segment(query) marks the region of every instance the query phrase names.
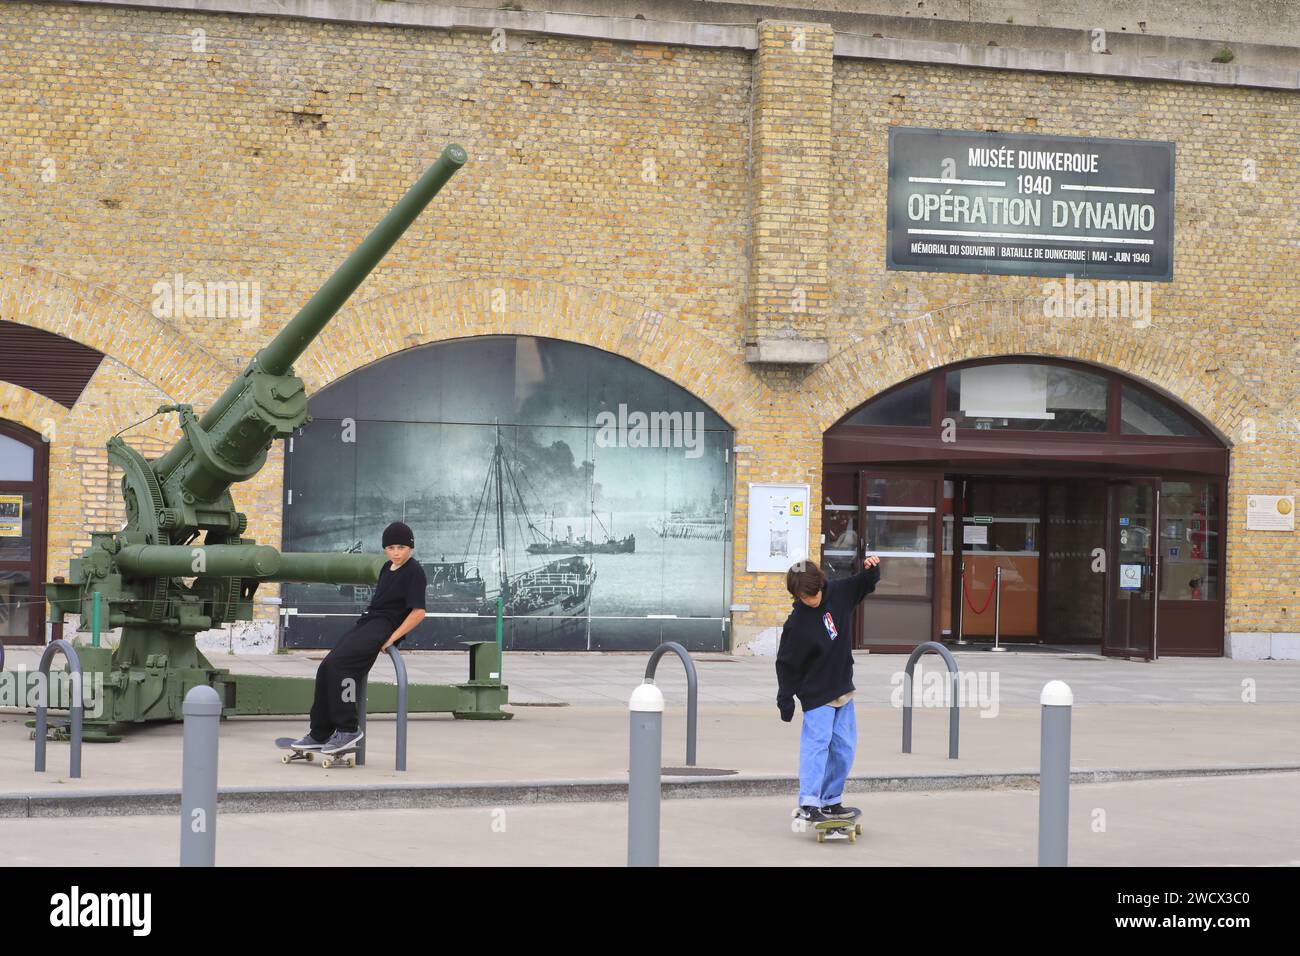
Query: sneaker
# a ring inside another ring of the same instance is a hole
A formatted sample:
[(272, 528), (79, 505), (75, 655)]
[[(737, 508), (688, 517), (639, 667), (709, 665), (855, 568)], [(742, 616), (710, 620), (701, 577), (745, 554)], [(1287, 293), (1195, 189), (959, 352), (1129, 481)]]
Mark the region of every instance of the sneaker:
[(824, 817), (834, 819), (851, 819), (854, 815), (852, 810), (844, 807), (840, 802), (835, 804), (821, 807), (821, 812)]
[(364, 734), (358, 731), (351, 731), (337, 730), (321, 748), (323, 754), (331, 754), (346, 750), (355, 749), (357, 742), (361, 740)]
[(321, 750), (326, 741), (319, 740), (313, 737), (310, 731), (307, 735), (291, 744), (291, 749), (302, 751), (311, 750)]
[(805, 805), (798, 808), (794, 813), (795, 818), (815, 823), (822, 822), (827, 819), (821, 808)]

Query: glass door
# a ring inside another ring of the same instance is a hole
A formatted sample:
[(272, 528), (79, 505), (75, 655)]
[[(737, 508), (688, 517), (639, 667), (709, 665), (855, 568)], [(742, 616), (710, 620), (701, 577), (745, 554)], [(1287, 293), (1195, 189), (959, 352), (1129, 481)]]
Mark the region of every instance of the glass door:
[(879, 556), (881, 577), (874, 593), (860, 608), (855, 647), (911, 646), (938, 639), (939, 615), (936, 599), (936, 543), (943, 490), (942, 472), (877, 473), (864, 471), (860, 476), (859, 504), (863, 554)]
[(43, 643), (44, 612), (43, 577), (45, 569), (46, 481), (46, 446), (36, 434), (11, 423), (0, 423), (0, 642), (11, 645)]
[(1161, 482), (1157, 477), (1110, 482), (1108, 489), (1107, 551), (1107, 606), (1103, 653), (1121, 656), (1141, 656), (1150, 661), (1157, 656), (1158, 615), (1157, 610), (1160, 571), (1159, 534)]

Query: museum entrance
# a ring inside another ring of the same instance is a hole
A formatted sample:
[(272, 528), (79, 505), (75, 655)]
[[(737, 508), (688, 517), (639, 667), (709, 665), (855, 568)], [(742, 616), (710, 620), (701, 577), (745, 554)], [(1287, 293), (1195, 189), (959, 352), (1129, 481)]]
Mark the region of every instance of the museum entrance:
[(1222, 538), (1227, 451), (1204, 424), (1136, 383), (1083, 365), (1039, 362), (977, 362), (935, 372), (890, 390), (826, 432), (822, 558), (832, 578), (851, 573), (866, 552), (882, 557), (882, 577), (869, 607), (855, 622), (855, 646), (891, 652), (909, 650), (927, 639), (971, 648), (997, 644), (1016, 649), (1070, 650), (1151, 659), (1161, 654), (1219, 656), (1223, 646)]

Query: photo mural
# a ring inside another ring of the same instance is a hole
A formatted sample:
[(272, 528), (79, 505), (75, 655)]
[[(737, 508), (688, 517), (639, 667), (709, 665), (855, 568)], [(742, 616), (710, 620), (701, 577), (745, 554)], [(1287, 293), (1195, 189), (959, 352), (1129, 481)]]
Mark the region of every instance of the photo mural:
[[(495, 640), (497, 602), (503, 606), (503, 646), (516, 650), (649, 650), (670, 639), (692, 650), (725, 650), (731, 546), (732, 428), (681, 387), (625, 358), (582, 345), (537, 337), (488, 336), (435, 344), (399, 353), (348, 375), (310, 398), (311, 422), (296, 433), (286, 449), (283, 548), (288, 551), (380, 551), (381, 530), (392, 520), (406, 521), (416, 536), (415, 557), (427, 571), (426, 619), (402, 645), (408, 649), (459, 648), (466, 641)], [(369, 603), (370, 587), (283, 584), (286, 647), (331, 647)]]

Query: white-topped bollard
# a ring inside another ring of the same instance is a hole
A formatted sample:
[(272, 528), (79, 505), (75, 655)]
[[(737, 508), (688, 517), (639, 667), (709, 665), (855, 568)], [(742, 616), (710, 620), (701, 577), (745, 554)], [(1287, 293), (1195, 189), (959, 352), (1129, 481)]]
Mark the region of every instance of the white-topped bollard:
[(1064, 681), (1051, 681), (1044, 686), (1040, 699), (1042, 707), (1040, 753), (1040, 780), (1038, 866), (1066, 866), (1068, 853), (1068, 809), (1069, 803), (1071, 715), (1073, 696), (1070, 687)]
[(652, 682), (644, 682), (634, 691), (629, 701), (630, 717), (629, 802), (628, 831), (628, 866), (658, 867), (659, 863), (662, 729), (664, 699), (661, 691)]
[(183, 735), (180, 866), (215, 866), (215, 861), (219, 722), (223, 706), (218, 693), (211, 686), (201, 685), (192, 688), (183, 700)]

